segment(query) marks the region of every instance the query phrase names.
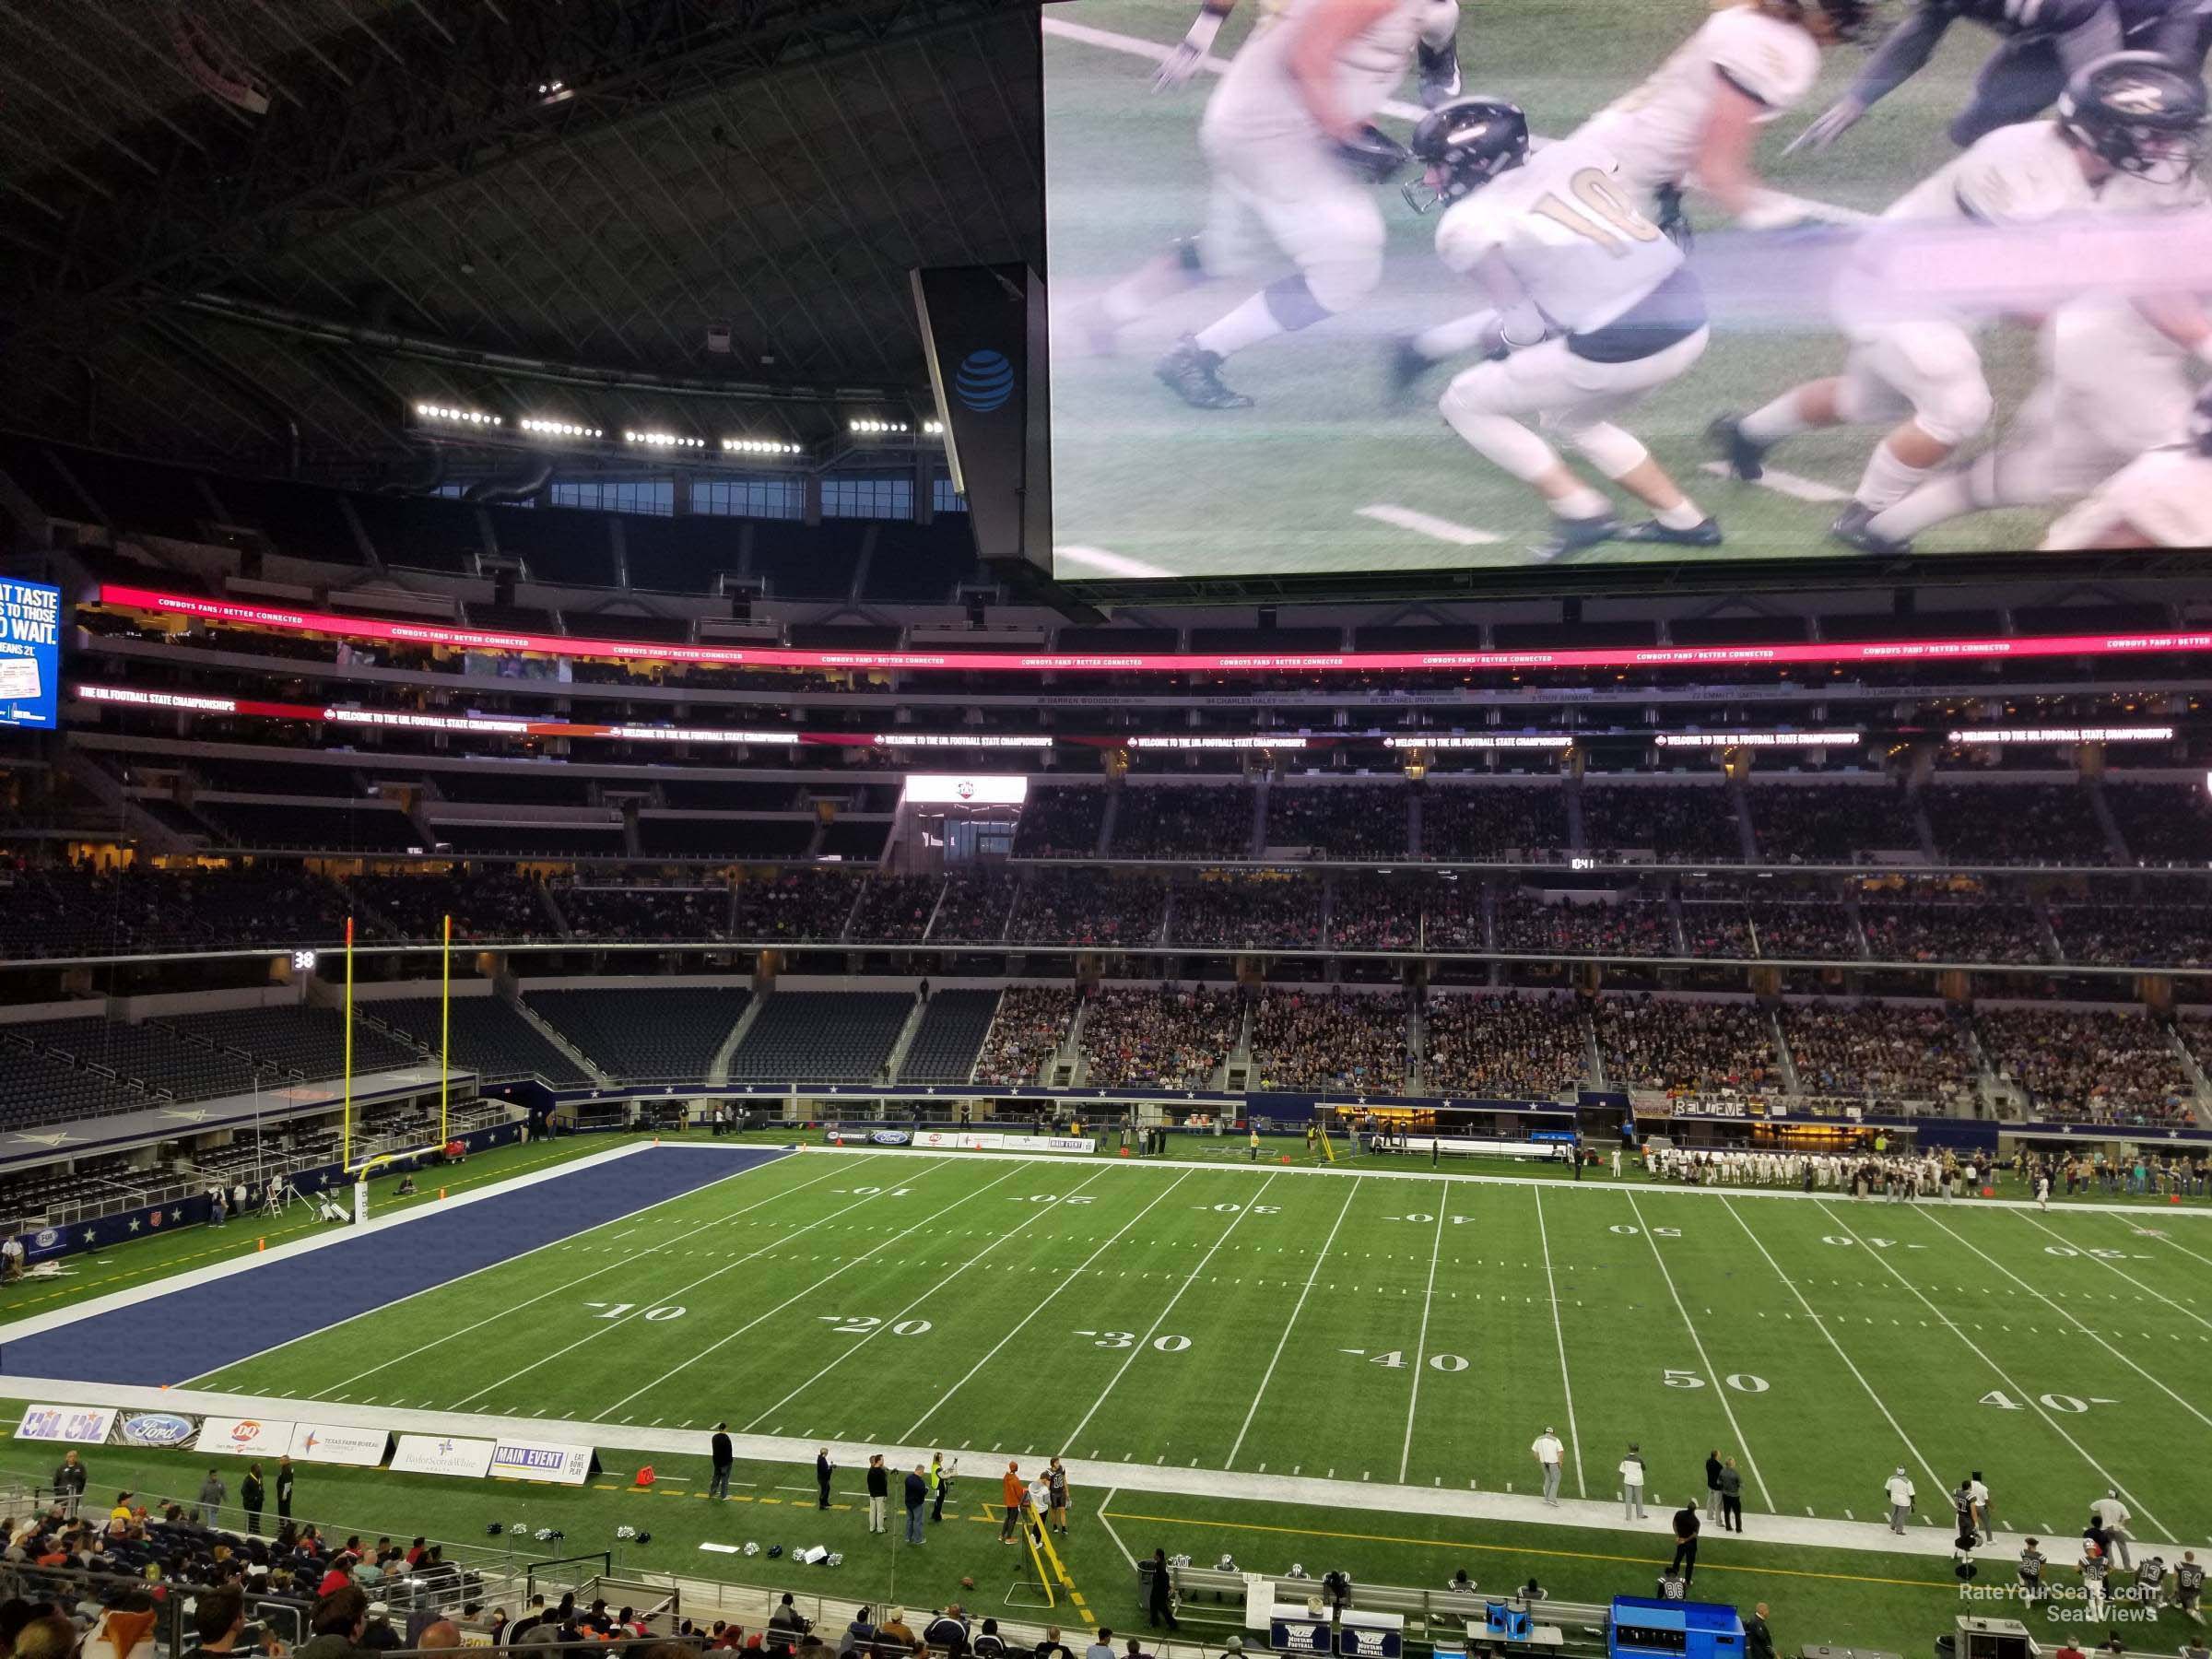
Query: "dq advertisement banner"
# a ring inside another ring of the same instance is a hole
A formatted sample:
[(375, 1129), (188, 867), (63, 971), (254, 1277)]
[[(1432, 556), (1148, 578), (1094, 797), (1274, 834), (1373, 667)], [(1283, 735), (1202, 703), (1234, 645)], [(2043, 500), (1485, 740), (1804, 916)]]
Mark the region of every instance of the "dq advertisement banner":
[(114, 1428), (114, 1440), (120, 1444), (150, 1448), (178, 1448), (193, 1442), (198, 1431), (198, 1420), (195, 1417), (173, 1412), (126, 1412), (118, 1416)]
[(288, 1453), (297, 1461), (372, 1467), (382, 1465), (389, 1441), (389, 1432), (383, 1430), (322, 1423), (300, 1423), (293, 1426)]
[(289, 1446), (294, 1428), (293, 1421), (246, 1418), (211, 1417), (204, 1419), (194, 1447), (196, 1452), (231, 1455), (276, 1457), (284, 1453)]
[(108, 1439), (116, 1414), (114, 1409), (34, 1404), (28, 1406), (16, 1433), (16, 1439), (54, 1441), (83, 1445), (102, 1443)]
[(490, 1477), (575, 1486), (581, 1486), (587, 1479), (595, 1461), (592, 1448), (531, 1440), (504, 1440), (495, 1442), (488, 1464)]
[(494, 1445), (493, 1441), (441, 1436), (401, 1434), (389, 1466), (393, 1471), (478, 1478), (488, 1475)]
[(52, 585), (0, 576), (0, 725), (47, 730), (55, 728), (60, 653), (59, 634), (60, 589)]

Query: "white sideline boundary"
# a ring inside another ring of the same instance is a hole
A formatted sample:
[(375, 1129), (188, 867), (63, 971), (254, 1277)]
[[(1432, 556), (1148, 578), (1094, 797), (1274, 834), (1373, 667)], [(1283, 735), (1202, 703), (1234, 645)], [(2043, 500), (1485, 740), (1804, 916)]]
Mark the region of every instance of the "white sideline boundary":
[[(1698, 1186), (1599, 1177), (1579, 1182), (1570, 1177), (1544, 1178), (1453, 1171), (1351, 1169), (1224, 1159), (1206, 1161), (1154, 1158), (1107, 1160), (1110, 1168), (1261, 1174), (1334, 1180), (1369, 1179), (1541, 1188), (1554, 1197), (1570, 1193), (1631, 1193), (1643, 1196), (1798, 1202), (1851, 1202), (1844, 1194), (1822, 1187), (1807, 1193), (1793, 1188)], [(1081, 1167), (1088, 1155), (1011, 1149), (891, 1149), (806, 1145), (793, 1148), (804, 1156), (898, 1156), (937, 1159), (1010, 1159)], [(2119, 1216), (2140, 1223), (2190, 1217), (2212, 1221), (2212, 1205), (2193, 1209), (2063, 1201), (2051, 1215), (2098, 1214)], [(2036, 1210), (2033, 1198), (1977, 1198), (1955, 1201), (1949, 1207), (1960, 1215), (1990, 1210)], [(1868, 1199), (1862, 1206), (1870, 1210), (1942, 1206), (1942, 1201), (1923, 1199), (1900, 1207)]]
[[(1444, 1519), (1569, 1527), (1645, 1537), (1655, 1552), (1671, 1547), (1671, 1511), (1638, 1522), (1624, 1520), (1612, 1500), (1565, 1499), (1553, 1510), (1532, 1494), (1241, 1472), (1067, 1458), (1071, 1484), (1080, 1492), (1143, 1493), (1382, 1513), (1432, 1523)], [(64, 1380), (19, 1378), (9, 1380), (10, 1392), (35, 1391), (35, 1398), (58, 1404), (312, 1420), (406, 1433), (551, 1439), (646, 1456), (699, 1456), (704, 1450), (707, 1429), (675, 1429), (375, 1406), (138, 1386), (118, 1387)], [(1761, 1514), (1747, 1540), (1759, 1544), (1950, 1559), (1952, 1540), (1948, 1528), (1928, 1524), (1897, 1536), (1883, 1523), (1839, 1521)], [(926, 1460), (934, 1445), (894, 1446), (823, 1437), (732, 1435), (735, 1454), (746, 1461), (808, 1465), (823, 1443), (839, 1465), (860, 1466), (875, 1453), (908, 1465)], [(2009, 1531), (1981, 1550), (1985, 1560), (2001, 1560), (2018, 1550), (2027, 1534)], [(2176, 1559), (2186, 1544), (2145, 1535), (2134, 1547)], [(1709, 1550), (1724, 1537), (1715, 1529), (1705, 1541)]]

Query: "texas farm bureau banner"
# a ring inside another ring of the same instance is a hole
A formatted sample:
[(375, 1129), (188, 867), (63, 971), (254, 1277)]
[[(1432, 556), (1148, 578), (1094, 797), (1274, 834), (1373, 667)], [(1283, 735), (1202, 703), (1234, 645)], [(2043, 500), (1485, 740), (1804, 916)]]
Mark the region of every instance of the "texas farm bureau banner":
[(296, 1461), (374, 1467), (382, 1464), (390, 1441), (388, 1430), (324, 1423), (301, 1422), (294, 1424), (287, 1452)]

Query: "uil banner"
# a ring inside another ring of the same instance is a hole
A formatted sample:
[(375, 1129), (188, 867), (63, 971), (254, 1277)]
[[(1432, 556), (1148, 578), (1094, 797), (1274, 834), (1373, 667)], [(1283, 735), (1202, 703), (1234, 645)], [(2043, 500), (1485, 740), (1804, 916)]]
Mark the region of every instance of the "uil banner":
[(107, 1441), (116, 1414), (114, 1409), (34, 1404), (27, 1406), (15, 1435), (17, 1439), (64, 1442), (76, 1445), (98, 1444)]

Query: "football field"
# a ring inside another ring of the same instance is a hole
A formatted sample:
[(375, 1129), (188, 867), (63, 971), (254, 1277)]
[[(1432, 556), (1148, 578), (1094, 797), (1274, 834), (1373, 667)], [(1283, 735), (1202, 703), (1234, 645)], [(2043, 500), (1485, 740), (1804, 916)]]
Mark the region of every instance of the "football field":
[(1973, 1468), (1984, 1473), (2001, 1529), (2073, 1536), (2091, 1499), (2120, 1487), (2145, 1538), (2212, 1543), (2212, 1496), (2200, 1477), (2212, 1428), (2212, 1234), (2195, 1214), (1865, 1203), (1566, 1182), (1327, 1171), (1274, 1165), (1188, 1167), (900, 1151), (794, 1155), (489, 1266), (180, 1384), (233, 1395), (552, 1421), (702, 1433), (720, 1418), (808, 1458), (817, 1441), (956, 1453), (977, 1479), (1006, 1455), (1525, 1494), (1534, 1484), (1529, 1442), (1548, 1425), (1568, 1443), (1563, 1496), (1610, 1500), (1626, 1442), (1641, 1443), (1654, 1511), (1698, 1489), (1709, 1449), (1739, 1461), (1747, 1514), (1877, 1520), (1883, 1480), (1901, 1464), (1919, 1486), (1922, 1516), (1947, 1524), (1943, 1494)]
[[(1385, 371), (1392, 336), (1478, 308), (1474, 290), (1434, 258), (1435, 218), (1415, 215), (1390, 184), (1376, 193), (1390, 236), (1382, 288), (1359, 309), (1235, 356), (1224, 374), (1255, 406), (1221, 412), (1185, 408), (1151, 374), (1159, 352), (1291, 269), (1273, 255), (1250, 277), (1201, 286), (1125, 329), (1112, 356), (1091, 355), (1082, 324), (1105, 288), (1204, 221), (1209, 179), (1196, 140), (1206, 99), (1262, 8), (1250, 0), (1223, 27), (1211, 68), (1178, 92), (1153, 94), (1149, 77), (1194, 15), (1194, 0), (1080, 0), (1049, 8), (1044, 44), (1053, 335), (1054, 540), (1062, 576), (1174, 576), (1523, 564), (1546, 519), (1530, 492), (1476, 455), (1442, 422), (1435, 405), (1453, 369), (1435, 370), (1400, 404), (1389, 398)], [(1878, 435), (1872, 429), (1810, 435), (1788, 443), (1759, 487), (1708, 476), (1703, 428), (1721, 411), (1754, 407), (1797, 382), (1836, 371), (1844, 354), (1818, 288), (1789, 301), (1800, 322), (1739, 319), (1717, 295), (1713, 342), (1701, 362), (1626, 419), (1727, 532), (1724, 547), (1688, 557), (1834, 555), (1823, 535)], [(1465, 88), (1521, 102), (1539, 135), (1561, 135), (1641, 80), (1709, 15), (1708, 0), (1518, 0), (1509, 6), (1467, 0), (1459, 34)], [(1770, 184), (1827, 210), (1878, 211), (1955, 154), (1944, 128), (1962, 106), (1994, 37), (1961, 24), (1926, 66), (1826, 153), (1783, 157), (1783, 147), (1856, 75), (1866, 55), (1858, 45), (1832, 49), (1812, 96), (1764, 130), (1757, 162)], [(2049, 514), (2007, 512), (1962, 520), (1921, 538), (1928, 552), (2034, 547)], [(2003, 419), (2030, 390), (2033, 336), (2016, 327), (1987, 335), (1983, 354)], [(1712, 203), (1692, 198), (1709, 274), (1728, 259), (1729, 235)], [(1686, 550), (1612, 545), (1580, 555), (1581, 561), (1682, 558)], [(1410, 82), (1378, 123), (1402, 139), (1418, 112)]]

